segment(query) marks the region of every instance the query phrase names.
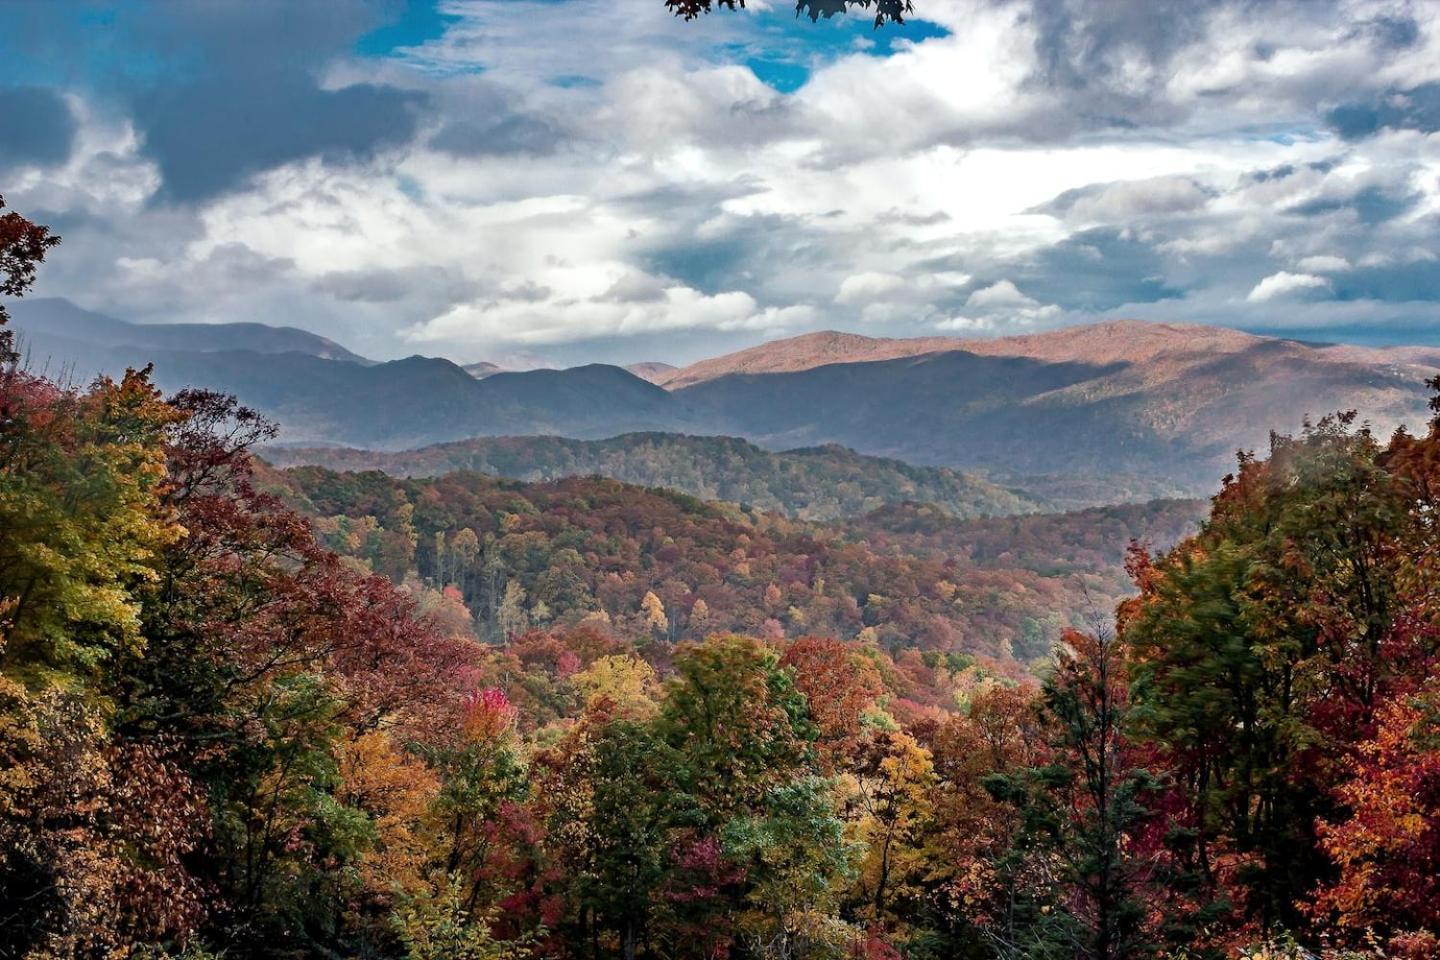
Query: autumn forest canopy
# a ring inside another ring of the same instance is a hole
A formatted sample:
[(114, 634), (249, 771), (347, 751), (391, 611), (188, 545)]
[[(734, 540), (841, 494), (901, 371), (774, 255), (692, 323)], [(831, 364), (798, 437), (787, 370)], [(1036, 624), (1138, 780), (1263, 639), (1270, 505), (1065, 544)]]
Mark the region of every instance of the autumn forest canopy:
[[(931, 502), (864, 502), (851, 460), (798, 472), (759, 456), (775, 511), (590, 476), (528, 483), (460, 469), (416, 477), (308, 466), (277, 469), (255, 455), (275, 427), (227, 395), (199, 389), (162, 394), (148, 368), (76, 385), (30, 371), (0, 325), (0, 957), (29, 958), (719, 958), (1024, 958), (1435, 957), (1440, 950), (1440, 429), (1382, 437), (1340, 412), (1241, 460), (1213, 499), (986, 518), (965, 515), (966, 497), (1004, 492), (935, 474), (905, 481), (939, 486)], [(22, 296), (59, 238), (14, 211), (0, 217), (0, 293)], [(785, 508), (799, 478), (837, 498), (815, 519)]]

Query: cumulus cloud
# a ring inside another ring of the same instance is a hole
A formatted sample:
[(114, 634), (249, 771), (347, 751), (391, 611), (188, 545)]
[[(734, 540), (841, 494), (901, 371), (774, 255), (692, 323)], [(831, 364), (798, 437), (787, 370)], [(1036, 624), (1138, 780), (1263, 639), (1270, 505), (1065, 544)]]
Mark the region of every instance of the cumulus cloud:
[(961, 315), (938, 320), (934, 325), (936, 330), (944, 332), (964, 334), (988, 334), (1001, 329), (994, 318), (966, 316)]
[(869, 271), (848, 276), (843, 280), (834, 301), (838, 304), (864, 304), (888, 297), (903, 289), (907, 284), (905, 278), (895, 273)]
[(1290, 296), (1304, 292), (1313, 293), (1317, 291), (1330, 289), (1330, 282), (1323, 277), (1312, 274), (1281, 271), (1264, 278), (1252, 288), (1246, 299), (1251, 302), (1263, 302)]
[(1010, 280), (1003, 279), (973, 290), (964, 302), (965, 313), (946, 317), (934, 323), (935, 329), (952, 332), (979, 333), (1026, 329), (1052, 320), (1060, 314), (1060, 308), (1053, 304), (1043, 304), (1024, 293)]
[(1074, 221), (1107, 223), (1164, 214), (1187, 212), (1202, 208), (1216, 193), (1190, 176), (1168, 176), (1140, 180), (1090, 185), (1065, 192), (1040, 209)]
[(1002, 280), (971, 293), (966, 302), (966, 306), (984, 309), (1009, 308), (1035, 305), (1036, 301), (1020, 292), (1018, 288), (1009, 280)]

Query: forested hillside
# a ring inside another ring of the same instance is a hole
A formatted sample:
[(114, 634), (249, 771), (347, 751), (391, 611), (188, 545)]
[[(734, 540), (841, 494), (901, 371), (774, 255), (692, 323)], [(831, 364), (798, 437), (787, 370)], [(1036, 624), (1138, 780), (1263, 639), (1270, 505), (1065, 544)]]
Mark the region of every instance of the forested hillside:
[(634, 643), (670, 644), (720, 631), (738, 631), (770, 638), (808, 634), (865, 639), (892, 651), (908, 648), (979, 655), (1008, 669), (1047, 655), (1063, 628), (1083, 624), (1090, 613), (1107, 610), (1130, 589), (1123, 565), (1125, 547), (1133, 538), (1166, 547), (1194, 528), (1201, 506), (1193, 501), (1170, 501), (1074, 514), (1023, 516), (999, 521), (957, 522), (936, 508), (897, 507), (848, 524), (815, 525), (668, 492), (588, 477), (528, 485), (461, 471), (421, 480), (302, 467), (285, 471), (270, 482), (298, 508), (312, 516), (324, 543), (398, 582), (412, 580), (438, 589), (450, 584), (483, 638), (497, 643), (530, 627), (599, 622)]
[(327, 447), (305, 448), (277, 446), (261, 451), (266, 460), (279, 466), (314, 465), (340, 470), (378, 470), (400, 477), (424, 477), (462, 470), (530, 481), (595, 474), (633, 484), (674, 489), (703, 499), (728, 501), (807, 520), (826, 520), (859, 515), (886, 504), (910, 501), (937, 505), (949, 515), (961, 518), (1014, 514), (1039, 510), (1040, 503), (973, 476), (941, 468), (915, 467), (896, 460), (863, 456), (836, 445), (773, 453), (736, 438), (644, 433), (588, 442), (551, 436), (480, 438), (395, 453)]

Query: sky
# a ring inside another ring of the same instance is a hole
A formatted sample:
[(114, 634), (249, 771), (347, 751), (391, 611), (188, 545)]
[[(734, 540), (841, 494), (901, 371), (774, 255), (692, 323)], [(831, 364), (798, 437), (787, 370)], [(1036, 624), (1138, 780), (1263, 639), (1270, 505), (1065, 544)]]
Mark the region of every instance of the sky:
[(657, 0), (465, 0), (298, 3), (291, 0), (199, 3), (14, 0), (0, 5), (0, 185), (7, 204), (63, 234), (34, 291), (132, 321), (256, 321), (307, 328), (378, 359), (418, 354), (523, 365), (658, 360), (679, 363), (821, 328), (888, 336), (1027, 334), (1111, 317), (1200, 322), (1316, 340), (1440, 343), (1440, 2), (1285, 0), (916, 0), (913, 19), (876, 30), (863, 15), (810, 23), (783, 0), (681, 22)]

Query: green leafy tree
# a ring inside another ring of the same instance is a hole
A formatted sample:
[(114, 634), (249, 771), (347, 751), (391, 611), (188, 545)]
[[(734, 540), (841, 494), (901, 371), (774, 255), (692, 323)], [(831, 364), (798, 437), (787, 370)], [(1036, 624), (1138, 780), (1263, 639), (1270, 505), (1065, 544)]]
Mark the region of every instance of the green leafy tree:
[(746, 889), (734, 921), (742, 940), (755, 956), (767, 959), (843, 957), (860, 937), (858, 931), (840, 919), (838, 910), (847, 885), (854, 879), (861, 845), (847, 841), (843, 824), (836, 813), (831, 782), (817, 777), (805, 777), (771, 788), (756, 811), (728, 822), (720, 833), (726, 856), (745, 869)]
[(1317, 846), (1315, 823), (1334, 814), (1330, 783), (1342, 773), (1335, 745), (1354, 741), (1372, 726), (1377, 706), (1408, 658), (1385, 656), (1406, 575), (1409, 511), (1374, 439), (1347, 416), (1325, 419), (1297, 438), (1274, 437), (1270, 460), (1242, 459), (1238, 474), (1226, 483), (1202, 532), (1164, 556), (1136, 565), (1142, 593), (1123, 614), (1123, 635), (1132, 652), (1136, 733), (1163, 745), (1187, 808), (1173, 836), (1178, 855), (1217, 901), (1229, 899), (1265, 923), (1300, 924), (1297, 908), (1329, 869)]
[(678, 796), (669, 777), (668, 749), (647, 726), (621, 720), (607, 725), (596, 734), (592, 749), (593, 798), (588, 833), (593, 851), (592, 869), (581, 877), (580, 900), (601, 927), (612, 931), (626, 960), (632, 960), (648, 937), (657, 893), (667, 877), (671, 827), (683, 813), (684, 799)]
[(463, 882), (452, 875), (435, 894), (408, 897), (397, 909), (391, 922), (404, 947), (406, 960), (525, 960), (532, 955), (531, 947), (526, 941), (504, 941), (496, 939), (491, 932), (500, 912), (493, 908), (481, 912), (467, 906)]
[(104, 380), (85, 393), (63, 391), (22, 373), (0, 371), (6, 418), (0, 422), (0, 601), (7, 611), (0, 623), (0, 669), (36, 689), (50, 685), (70, 687), (93, 680), (105, 661), (124, 650), (142, 648), (140, 605), (133, 590), (156, 576), (157, 557), (183, 533), (161, 499), (167, 482), (164, 449), (165, 434), (182, 416), (164, 403), (144, 372), (130, 372), (120, 383)]
[(771, 789), (789, 781), (811, 761), (816, 730), (810, 722), (804, 696), (795, 687), (790, 674), (780, 666), (777, 654), (753, 638), (734, 635), (716, 635), (699, 644), (682, 644), (675, 656), (675, 677), (669, 682), (659, 722), (660, 734), (675, 751), (678, 781), (713, 822), (721, 822), (738, 813), (756, 809)]
[(1145, 919), (1158, 852), (1150, 825), (1156, 817), (1150, 805), (1161, 789), (1158, 780), (1138, 760), (1126, 739), (1128, 700), (1122, 646), (1103, 628), (1090, 635), (1068, 630), (1054, 670), (1044, 685), (1043, 706), (1054, 723), (1053, 762), (1014, 774), (995, 774), (986, 783), (996, 798), (1014, 805), (1021, 813), (1021, 828), (1007, 858), (1037, 862), (1050, 883), (1030, 889), (1006, 924), (990, 929), (999, 954), (1008, 957), (1064, 957), (1079, 960), (1132, 960), (1154, 954), (1156, 948)]

